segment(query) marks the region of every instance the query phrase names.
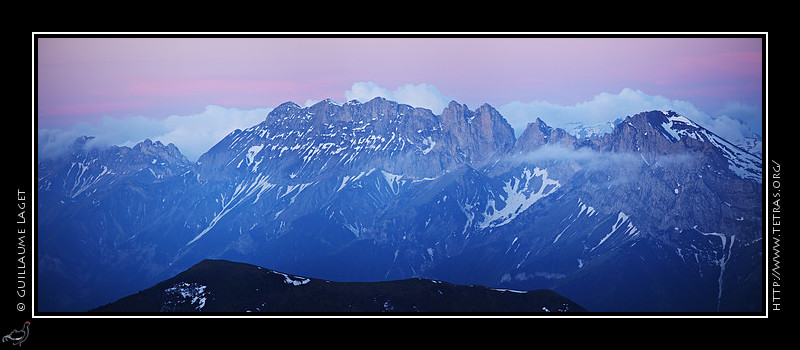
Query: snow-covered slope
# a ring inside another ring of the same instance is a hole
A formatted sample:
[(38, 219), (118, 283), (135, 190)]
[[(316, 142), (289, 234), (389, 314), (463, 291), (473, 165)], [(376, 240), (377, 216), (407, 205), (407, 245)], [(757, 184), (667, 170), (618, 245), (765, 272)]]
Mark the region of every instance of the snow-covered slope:
[(686, 138), (688, 138), (713, 145), (728, 162), (728, 168), (738, 176), (742, 178), (760, 182), (762, 178), (762, 162), (761, 158), (749, 153), (741, 148), (716, 135), (712, 132), (702, 127), (683, 116), (679, 115), (672, 111), (663, 112), (663, 117), (653, 114), (648, 115), (648, 120), (651, 124), (656, 129), (671, 142), (678, 142)]

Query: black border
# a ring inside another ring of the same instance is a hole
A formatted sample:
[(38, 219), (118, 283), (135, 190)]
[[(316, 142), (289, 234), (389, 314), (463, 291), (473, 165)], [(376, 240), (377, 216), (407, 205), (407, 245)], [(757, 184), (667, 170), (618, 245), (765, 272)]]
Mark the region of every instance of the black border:
[[(58, 338), (72, 336), (90, 329), (98, 329), (116, 341), (136, 341), (144, 339), (138, 335), (152, 328), (172, 327), (179, 323), (182, 329), (197, 327), (197, 334), (217, 332), (233, 324), (240, 326), (264, 325), (263, 321), (277, 321), (297, 325), (296, 320), (317, 319), (321, 320), (378, 319), (420, 320), (487, 319), (535, 320), (556, 318), (577, 319), (639, 319), (656, 318), (684, 320), (709, 318), (760, 319), (782, 317), (787, 310), (786, 306), (777, 312), (768, 308), (771, 285), (776, 279), (772, 275), (765, 283), (764, 301), (765, 309), (759, 313), (596, 313), (572, 315), (512, 313), (504, 314), (355, 314), (328, 313), (312, 314), (278, 314), (256, 315), (238, 313), (190, 314), (124, 314), (102, 315), (82, 313), (42, 313), (34, 311), (34, 290), (30, 290), (24, 301), (28, 306), (26, 312), (9, 311), (7, 298), (16, 299), (5, 294), (10, 287), (3, 285), (0, 295), (4, 301), (0, 308), (4, 313), (0, 327), (0, 337), (8, 330), (20, 328), (25, 321), (31, 321), (31, 338), (21, 346), (30, 346), (42, 342), (59, 342)], [(774, 192), (768, 180), (773, 174), (771, 160), (779, 161), (783, 175), (790, 176), (792, 167), (782, 148), (776, 148), (769, 131), (776, 130), (774, 117), (772, 130), (767, 129), (768, 96), (767, 71), (768, 40), (766, 32), (722, 33), (613, 33), (571, 33), (467, 32), (463, 33), (383, 32), (372, 33), (350, 32), (335, 33), (313, 32), (261, 33), (196, 32), (185, 33), (129, 32), (89, 33), (32, 33), (32, 60), (37, 56), (36, 43), (37, 38), (107, 37), (112, 38), (190, 38), (194, 37), (237, 38), (246, 37), (261, 38), (450, 38), (529, 38), (533, 37), (600, 38), (763, 38), (763, 91), (764, 97), (762, 115), (764, 153), (762, 173), (764, 177), (763, 188), (766, 197)], [(14, 163), (21, 167), (6, 184), (6, 201), (12, 202), (17, 188), (27, 193), (26, 205), (32, 207), (36, 189), (32, 184), (34, 179), (35, 159), (30, 159), (31, 153), (35, 158), (37, 120), (34, 116), (32, 133), (34, 140), (28, 140), (34, 149), (29, 152), (14, 139), (5, 139), (7, 150), (14, 150)], [(768, 252), (765, 262), (773, 260), (772, 243), (766, 238), (770, 232), (768, 228), (761, 250)], [(36, 115), (36, 68), (35, 60), (32, 64), (33, 75), (32, 88), (33, 107), (32, 116)], [(26, 275), (36, 278), (32, 268), (34, 255), (27, 255)], [(24, 230), (35, 233), (35, 217), (28, 216)], [(6, 220), (5, 232), (23, 227)], [(772, 205), (765, 205), (763, 209), (765, 227), (770, 221), (766, 219)], [(28, 254), (34, 253), (30, 235), (28, 235)], [(20, 127), (17, 133), (25, 136), (28, 127)], [(4, 243), (2, 257), (15, 252), (6, 252)], [(788, 189), (791, 182), (782, 187)]]

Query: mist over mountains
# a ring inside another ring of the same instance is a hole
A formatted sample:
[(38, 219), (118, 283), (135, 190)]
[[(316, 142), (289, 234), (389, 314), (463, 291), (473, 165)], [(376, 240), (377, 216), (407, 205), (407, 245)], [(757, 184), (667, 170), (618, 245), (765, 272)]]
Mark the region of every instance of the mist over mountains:
[[(614, 125), (622, 120), (621, 116), (631, 115), (648, 110), (674, 110), (752, 154), (760, 156), (762, 151), (761, 138), (761, 107), (733, 104), (726, 109), (715, 111), (713, 117), (688, 102), (649, 95), (639, 90), (625, 88), (616, 94), (606, 93), (595, 95), (593, 99), (572, 105), (561, 105), (538, 101), (525, 103), (516, 101), (497, 106), (498, 110), (515, 130), (515, 134), (518, 138), (529, 121), (543, 117), (551, 127), (560, 128), (577, 137), (600, 136), (613, 130)], [(37, 130), (38, 157), (43, 158), (59, 154), (77, 137), (88, 135), (96, 136), (90, 143), (107, 146), (115, 145), (132, 147), (143, 139), (160, 140), (166, 144), (173, 143), (193, 162), (235, 128), (244, 129), (261, 122), (272, 108), (244, 109), (208, 105), (201, 112), (178, 115), (172, 115), (162, 120), (142, 116), (122, 119), (107, 116), (97, 123), (79, 123), (67, 130), (41, 128)], [(406, 85), (395, 90), (385, 89), (373, 83), (354, 83), (345, 94), (345, 100), (368, 101), (376, 97), (382, 97), (399, 103), (429, 109), (435, 114), (440, 114), (452, 99), (440, 93), (434, 86), (426, 84)], [(309, 107), (320, 101), (307, 100), (299, 106)]]
[(85, 311), (142, 290), (178, 274), (206, 259), (226, 259), (320, 279), (347, 282), (387, 281), (421, 277), (456, 283), (520, 290), (551, 289), (593, 312), (758, 312), (762, 306), (762, 160), (673, 111), (643, 111), (632, 116), (620, 116), (607, 132), (567, 130), (549, 127), (541, 118), (529, 123), (518, 138), (508, 121), (488, 103), (473, 110), (453, 100), (440, 114), (379, 98), (363, 103), (356, 101), (339, 104), (327, 99), (306, 108), (290, 102), (275, 107), (259, 124), (233, 131), (192, 163), (174, 145), (146, 140), (131, 147), (90, 147), (91, 137), (77, 138), (63, 156), (40, 159), (37, 165), (38, 255), (38, 311)]

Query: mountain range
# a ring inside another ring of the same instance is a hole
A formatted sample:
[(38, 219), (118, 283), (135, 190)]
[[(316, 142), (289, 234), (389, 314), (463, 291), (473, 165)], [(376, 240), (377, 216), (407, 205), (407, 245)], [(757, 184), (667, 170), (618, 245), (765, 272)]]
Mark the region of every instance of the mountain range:
[(611, 132), (580, 137), (536, 119), (518, 136), (500, 113), (487, 103), (473, 110), (454, 101), (439, 114), (380, 98), (365, 102), (351, 101), (340, 105), (328, 99), (307, 108), (288, 102), (276, 107), (257, 125), (231, 133), (192, 163), (173, 146), (146, 140), (132, 147), (94, 147), (91, 136), (76, 139), (66, 157), (40, 160), (37, 165), (37, 303), (39, 311), (85, 311), (140, 291), (179, 274), (207, 259), (222, 259), (255, 265), (295, 275), (340, 282), (372, 282), (423, 278), (456, 284), (518, 290), (551, 289), (593, 312), (757, 312), (763, 309), (762, 160), (673, 111), (648, 111), (618, 119)]

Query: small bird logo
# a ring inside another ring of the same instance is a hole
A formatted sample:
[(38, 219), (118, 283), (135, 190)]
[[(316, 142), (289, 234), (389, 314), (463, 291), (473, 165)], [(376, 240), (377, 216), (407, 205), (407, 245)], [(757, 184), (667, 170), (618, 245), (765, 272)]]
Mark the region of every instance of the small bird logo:
[(22, 330), (14, 330), (8, 334), (2, 337), (2, 342), (11, 341), (15, 345), (21, 346), (21, 343), (25, 341), (28, 337), (29, 333), (29, 328), (30, 322), (26, 321), (23, 326)]

